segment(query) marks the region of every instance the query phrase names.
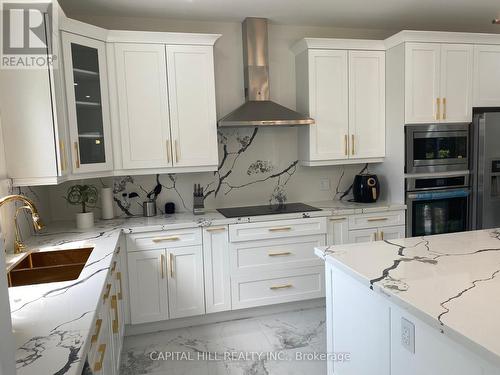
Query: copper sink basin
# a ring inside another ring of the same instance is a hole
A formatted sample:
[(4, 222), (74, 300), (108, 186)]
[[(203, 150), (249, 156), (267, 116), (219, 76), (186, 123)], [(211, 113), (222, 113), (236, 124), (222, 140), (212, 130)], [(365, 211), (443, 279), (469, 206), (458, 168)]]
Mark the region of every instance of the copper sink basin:
[(78, 278), (86, 263), (93, 249), (94, 248), (81, 248), (73, 249), (30, 253), (8, 273), (8, 277), (9, 287), (47, 283), (74, 280)]

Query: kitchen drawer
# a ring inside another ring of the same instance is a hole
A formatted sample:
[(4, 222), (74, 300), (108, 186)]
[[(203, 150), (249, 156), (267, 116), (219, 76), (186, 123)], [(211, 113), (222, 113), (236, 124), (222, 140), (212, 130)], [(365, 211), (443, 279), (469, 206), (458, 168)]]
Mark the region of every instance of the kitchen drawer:
[(314, 248), (320, 246), (324, 246), (326, 242), (326, 235), (314, 235), (312, 236), (305, 236), (273, 239), (258, 241), (236, 242), (231, 244), (230, 249), (230, 260), (231, 274), (253, 273), (254, 275), (264, 271), (281, 270), (322, 265), (323, 261), (314, 254)]
[(349, 217), (349, 230), (376, 228), (391, 226), (405, 225), (405, 211), (387, 211), (379, 213), (371, 213), (367, 214), (353, 215)]
[(245, 308), (289, 302), (324, 297), (324, 266), (310, 267), (292, 270), (278, 271), (261, 273), (260, 275), (250, 275), (232, 276), (231, 281), (232, 305), (233, 309)]
[(237, 224), (229, 225), (230, 242), (248, 241), (257, 240), (277, 238), (291, 237), (307, 235), (326, 234), (326, 218), (311, 218), (287, 220), (241, 224)]
[(191, 228), (185, 229), (164, 231), (140, 233), (131, 234), (127, 235), (127, 251), (131, 252), (151, 249), (179, 247), (198, 245), (202, 245), (202, 232), (201, 228)]

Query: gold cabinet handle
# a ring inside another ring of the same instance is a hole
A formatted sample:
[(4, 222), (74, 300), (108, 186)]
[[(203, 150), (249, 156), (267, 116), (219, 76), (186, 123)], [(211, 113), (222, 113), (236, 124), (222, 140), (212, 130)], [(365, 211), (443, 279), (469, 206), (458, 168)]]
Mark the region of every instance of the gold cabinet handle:
[(74, 142), (74, 145), (76, 157), (75, 164), (76, 162), (76, 168), (80, 168), (80, 164), (79, 147), (78, 142)]
[(117, 272), (116, 277), (119, 283), (119, 292), (117, 294), (119, 300), (121, 300), (123, 299), (123, 295), (122, 293), (123, 289), (122, 284), (122, 274), (121, 272)]
[(173, 278), (174, 278), (174, 255), (173, 253), (169, 253), (169, 261), (170, 277)]
[(60, 150), (61, 168), (61, 172), (64, 172), (66, 169), (66, 158), (64, 141), (62, 140), (60, 140)]
[(162, 255), (161, 253), (160, 262), (161, 278), (164, 279), (164, 266), (165, 260), (164, 262), (165, 258), (164, 260), (165, 257), (163, 253)]
[(440, 120), (441, 114), (441, 99), (439, 98), (436, 99), (437, 107), (436, 120)]
[(378, 232), (375, 232), (373, 235), (374, 241), (377, 241), (378, 239)]
[(218, 227), (216, 228), (207, 228), (206, 231), (209, 232), (223, 232), (227, 229), (224, 227)]
[(382, 230), (380, 233), (380, 238), (383, 242), (384, 238), (384, 233)]
[(379, 218), (370, 218), (366, 220), (369, 222), (373, 222), (386, 221), (390, 219), (386, 217), (381, 217)]
[(352, 146), (352, 150), (351, 148), (352, 154), (353, 155), (355, 155), (355, 136), (353, 133), (351, 136)]
[(106, 344), (101, 344), (99, 347), (97, 352), (101, 354), (100, 355), (99, 361), (97, 361), (94, 365), (94, 372), (98, 372), (102, 370), (102, 368), (105, 356), (106, 350)]
[(267, 255), (271, 257), (282, 256), (287, 256), (293, 254), (290, 252), (280, 252), (276, 253), (270, 253)]
[(112, 285), (111, 284), (107, 284), (106, 287), (106, 293), (103, 295), (103, 299), (104, 301), (109, 297)]
[(278, 227), (274, 228), (269, 228), (268, 230), (271, 232), (279, 232), (288, 231), (292, 230), (292, 227)]
[(157, 243), (171, 241), (179, 241), (180, 239), (180, 237), (176, 236), (170, 236), (168, 237), (159, 238), (155, 238), (151, 241), (154, 243)]
[(167, 162), (170, 163), (171, 161), (171, 144), (170, 139), (167, 139), (166, 141), (167, 157)]
[(348, 136), (349, 135), (345, 134), (344, 141), (344, 150), (345, 156), (348, 156), (349, 153), (348, 148)]
[(285, 289), (291, 288), (294, 286), (291, 284), (285, 284), (287, 285), (272, 286), (271, 285), (270, 290), (274, 290)]
[(447, 99), (445, 98), (441, 99), (443, 100), (443, 112), (442, 119), (445, 120), (447, 116), (446, 111), (447, 113)]
[(91, 345), (97, 342), (99, 337), (99, 336), (103, 321), (102, 319), (97, 319), (95, 324), (96, 328), (95, 334), (91, 337)]
[(112, 273), (114, 273), (116, 269), (117, 262), (115, 261), (114, 261), (111, 269)]
[(115, 295), (114, 294), (111, 298), (111, 308), (114, 312), (114, 318), (112, 323), (112, 327), (113, 333), (119, 333), (119, 324), (118, 307), (117, 296)]
[(180, 153), (178, 140), (176, 138), (175, 143), (175, 151), (176, 163), (178, 163), (180, 158)]
[(338, 218), (329, 218), (329, 221), (334, 222), (343, 221), (347, 219), (346, 217), (340, 217)]

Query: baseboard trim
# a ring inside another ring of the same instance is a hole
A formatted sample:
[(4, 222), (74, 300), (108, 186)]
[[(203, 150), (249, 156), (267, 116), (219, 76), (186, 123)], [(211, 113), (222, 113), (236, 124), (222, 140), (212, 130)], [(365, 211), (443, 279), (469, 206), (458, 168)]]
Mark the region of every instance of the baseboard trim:
[(325, 307), (325, 298), (319, 298), (310, 300), (286, 303), (268, 306), (222, 312), (184, 318), (175, 319), (158, 322), (148, 323), (133, 325), (127, 325), (125, 328), (125, 336), (130, 336), (142, 334), (151, 333), (168, 330), (222, 322), (234, 320), (248, 319), (271, 314), (321, 307)]

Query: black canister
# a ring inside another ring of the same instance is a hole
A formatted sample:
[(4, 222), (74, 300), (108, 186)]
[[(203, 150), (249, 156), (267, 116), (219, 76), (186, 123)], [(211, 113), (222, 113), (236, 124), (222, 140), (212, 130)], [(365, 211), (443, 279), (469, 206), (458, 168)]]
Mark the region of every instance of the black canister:
[(380, 188), (379, 181), (377, 176), (373, 174), (360, 174), (355, 176), (353, 187), (353, 194), (355, 202), (366, 203), (371, 203), (376, 202), (380, 195)]

